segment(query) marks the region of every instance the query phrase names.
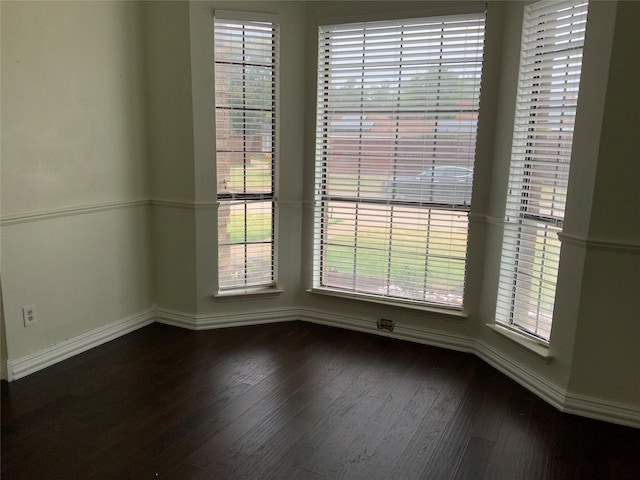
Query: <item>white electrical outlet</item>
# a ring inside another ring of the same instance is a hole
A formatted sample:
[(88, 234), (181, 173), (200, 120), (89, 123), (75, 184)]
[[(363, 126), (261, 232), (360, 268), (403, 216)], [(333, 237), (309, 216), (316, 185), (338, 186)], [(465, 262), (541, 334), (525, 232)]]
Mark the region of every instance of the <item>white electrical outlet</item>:
[(31, 326), (37, 323), (37, 320), (35, 306), (34, 304), (22, 307), (23, 314), (24, 326), (27, 327)]

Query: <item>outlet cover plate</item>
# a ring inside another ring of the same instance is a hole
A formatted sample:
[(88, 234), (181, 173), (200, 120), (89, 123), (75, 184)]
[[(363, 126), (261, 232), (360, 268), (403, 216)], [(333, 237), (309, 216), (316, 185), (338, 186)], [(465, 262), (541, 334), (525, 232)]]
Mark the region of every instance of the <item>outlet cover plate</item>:
[(23, 306), (22, 308), (24, 325), (25, 327), (34, 326), (37, 322), (36, 312), (35, 305), (31, 305)]

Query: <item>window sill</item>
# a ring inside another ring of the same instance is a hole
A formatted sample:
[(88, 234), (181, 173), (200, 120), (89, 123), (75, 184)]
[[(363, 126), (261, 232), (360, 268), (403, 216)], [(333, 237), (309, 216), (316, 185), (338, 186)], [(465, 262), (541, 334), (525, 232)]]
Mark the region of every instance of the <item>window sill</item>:
[(244, 288), (222, 291), (220, 291), (212, 296), (217, 300), (240, 300), (245, 299), (248, 297), (270, 297), (277, 296), (284, 292), (284, 290), (273, 287), (251, 287), (249, 288)]
[(357, 294), (353, 294), (325, 288), (309, 288), (306, 293), (315, 294), (348, 300), (367, 302), (394, 308), (401, 308), (430, 313), (456, 320), (467, 320), (467, 315), (462, 309), (441, 307), (432, 304), (428, 304), (399, 300), (383, 299), (361, 293)]
[(543, 359), (547, 363), (551, 361), (553, 358), (549, 351), (549, 347), (518, 333), (510, 329), (497, 324), (484, 324), (491, 330), (501, 336), (515, 343), (521, 347)]

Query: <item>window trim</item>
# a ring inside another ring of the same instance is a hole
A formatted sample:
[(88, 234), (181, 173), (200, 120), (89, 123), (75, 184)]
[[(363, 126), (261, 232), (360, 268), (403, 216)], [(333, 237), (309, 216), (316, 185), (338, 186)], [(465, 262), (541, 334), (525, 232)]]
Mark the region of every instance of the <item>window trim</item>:
[(212, 296), (218, 300), (243, 300), (249, 297), (259, 298), (266, 297), (277, 296), (285, 292), (274, 284), (273, 286), (242, 288), (219, 291)]
[(488, 323), (484, 325), (496, 334), (523, 349), (538, 356), (547, 363), (551, 362), (554, 357), (551, 353), (548, 344), (543, 343), (538, 339), (531, 338), (503, 325), (498, 323)]

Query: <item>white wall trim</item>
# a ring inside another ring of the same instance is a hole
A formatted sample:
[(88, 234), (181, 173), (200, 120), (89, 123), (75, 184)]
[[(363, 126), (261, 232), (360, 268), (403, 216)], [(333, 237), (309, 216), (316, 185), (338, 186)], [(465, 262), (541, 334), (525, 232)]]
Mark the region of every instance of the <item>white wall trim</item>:
[(197, 330), (197, 323), (195, 315), (172, 310), (162, 309), (156, 308), (154, 314), (156, 322), (172, 326), (193, 330)]
[(476, 342), (475, 354), (480, 358), (524, 387), (558, 409), (562, 411), (564, 410), (566, 391), (562, 388), (526, 368), (521, 364), (514, 361), (495, 348), (481, 341)]
[[(376, 328), (374, 331), (375, 324), (372, 320), (360, 319), (354, 317), (327, 313), (311, 309), (301, 309), (298, 313), (301, 321), (348, 329), (350, 330), (368, 333), (379, 333)], [(392, 336), (394, 335), (386, 331), (382, 336)]]
[[(574, 246), (587, 249), (619, 252), (635, 254), (640, 254), (640, 244), (631, 242), (590, 238), (586, 238), (574, 235), (564, 232), (560, 232), (558, 236), (562, 242)], [(475, 213), (469, 213), (468, 217), (471, 222), (492, 225), (501, 226), (506, 223), (504, 218), (491, 216), (490, 215)]]
[(504, 217), (496, 217), (484, 214), (474, 213), (468, 213), (468, 217), (471, 222), (477, 223), (481, 223), (500, 226), (504, 225), (505, 221)]
[[(151, 205), (166, 208), (170, 208), (194, 210), (204, 210), (219, 209), (219, 201), (198, 202), (188, 201), (167, 200), (157, 199), (153, 199), (149, 201)], [(302, 206), (304, 202), (294, 201), (283, 201), (275, 199), (276, 206), (280, 208), (298, 208)]]
[(171, 208), (178, 209), (183, 209), (194, 210), (195, 206), (194, 202), (174, 201), (153, 199), (150, 204), (155, 207)]
[(297, 201), (293, 201), (281, 200), (277, 199), (279, 200), (276, 200), (276, 206), (282, 208), (302, 208), (305, 204), (306, 203), (313, 203), (311, 202)]
[(218, 209), (219, 205), (217, 201), (205, 202), (179, 201), (166, 200), (154, 199), (150, 201), (152, 206), (167, 208), (181, 209), (194, 210), (205, 210)]
[(600, 250), (636, 254), (640, 254), (640, 244), (634, 243), (614, 241), (608, 240), (584, 238), (562, 232), (557, 235), (563, 244), (564, 243), (582, 248), (593, 250)]
[(195, 330), (202, 330), (243, 326), (299, 320), (298, 310), (294, 309), (284, 309), (237, 314), (221, 315), (197, 315), (159, 308), (155, 312), (155, 317), (157, 322), (169, 325)]
[(242, 314), (201, 316), (164, 309), (156, 309), (156, 320), (160, 323), (195, 330), (200, 330), (300, 320), (308, 322), (379, 335), (464, 352), (474, 352), (474, 338), (465, 336), (445, 334), (438, 332), (401, 326), (397, 326), (392, 333), (377, 329), (375, 321), (367, 319), (360, 319), (350, 316), (332, 314), (317, 310), (307, 309), (284, 309)]
[(0, 218), (0, 226), (5, 226), (68, 216), (88, 214), (98, 212), (117, 209), (139, 207), (152, 205), (149, 200), (135, 200), (133, 201), (107, 202), (103, 203), (56, 209), (51, 210), (12, 215), (5, 215)]
[(150, 324), (154, 321), (154, 310), (145, 311), (128, 317), (59, 343), (23, 357), (7, 360), (7, 380), (12, 381), (23, 377), (110, 341)]
[(567, 413), (574, 414), (599, 420), (640, 428), (640, 408), (634, 406), (608, 401), (593, 397), (571, 393), (567, 393), (563, 411)]
[(366, 319), (360, 319), (349, 316), (328, 313), (317, 310), (309, 309), (299, 310), (299, 318), (304, 321), (331, 326), (393, 338), (464, 352), (473, 352), (474, 348), (474, 338), (461, 335), (454, 335), (423, 329), (419, 329), (397, 325), (392, 332), (377, 329), (376, 320)]
[(391, 332), (377, 329), (375, 320), (331, 313), (313, 309), (300, 309), (290, 308), (229, 315), (196, 315), (167, 309), (158, 308), (148, 310), (102, 327), (18, 359), (0, 360), (0, 373), (4, 373), (7, 380), (16, 380), (148, 325), (156, 321), (160, 323), (193, 330), (202, 330), (291, 321), (297, 320), (362, 332), (474, 354), (559, 410), (568, 413), (628, 426), (640, 428), (640, 408), (569, 392), (513, 360), (493, 346), (469, 336), (458, 335), (399, 325)]

